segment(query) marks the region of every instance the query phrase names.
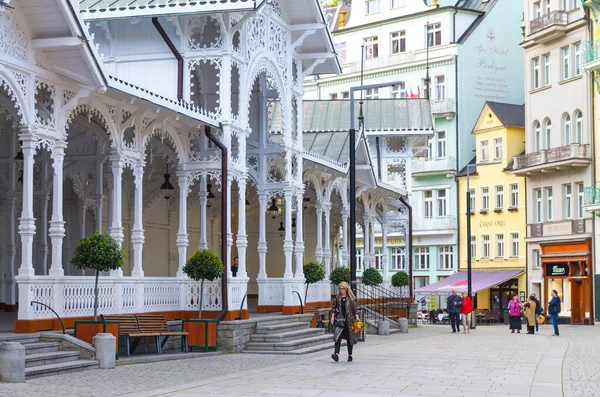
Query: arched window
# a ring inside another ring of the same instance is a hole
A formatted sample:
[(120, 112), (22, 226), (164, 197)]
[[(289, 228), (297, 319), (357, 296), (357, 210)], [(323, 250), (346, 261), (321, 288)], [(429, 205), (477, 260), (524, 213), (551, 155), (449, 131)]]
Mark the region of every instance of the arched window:
[(578, 110), (574, 113), (575, 125), (575, 142), (581, 144), (583, 143), (583, 119), (582, 112)]
[(538, 152), (541, 150), (541, 144), (542, 146), (541, 137), (540, 123), (537, 121), (535, 121), (534, 124), (535, 144), (535, 151)]
[(550, 119), (546, 119), (545, 124), (545, 149), (550, 149), (551, 147), (552, 124)]
[(563, 117), (563, 141), (564, 145), (570, 145), (571, 143), (571, 118), (569, 114), (565, 114)]

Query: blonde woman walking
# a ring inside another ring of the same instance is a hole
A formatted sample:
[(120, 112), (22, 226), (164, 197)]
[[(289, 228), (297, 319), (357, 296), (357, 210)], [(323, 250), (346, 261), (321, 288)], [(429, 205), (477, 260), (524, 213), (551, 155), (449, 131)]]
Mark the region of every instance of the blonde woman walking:
[(349, 330), (355, 320), (358, 320), (358, 309), (355, 297), (348, 283), (343, 282), (338, 285), (338, 293), (333, 302), (330, 321), (334, 329), (334, 354), (331, 356), (334, 361), (338, 362), (342, 339), (347, 340), (348, 359), (348, 363), (353, 361), (352, 355), (353, 347), (358, 341), (357, 335)]

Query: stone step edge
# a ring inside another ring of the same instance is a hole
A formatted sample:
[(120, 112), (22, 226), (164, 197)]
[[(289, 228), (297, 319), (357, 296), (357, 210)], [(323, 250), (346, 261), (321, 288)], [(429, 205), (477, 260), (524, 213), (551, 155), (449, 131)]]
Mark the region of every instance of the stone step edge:
[[(319, 335), (324, 334), (324, 330), (315, 328), (306, 328), (308, 329), (303, 329), (285, 332), (273, 334), (257, 334), (251, 335), (258, 337), (271, 340), (271, 341), (275, 341), (288, 338), (292, 338), (296, 336), (300, 337), (301, 336), (315, 336)], [(265, 342), (269, 342), (266, 339)]]
[[(303, 355), (331, 349), (333, 353), (333, 343), (332, 342), (328, 343), (325, 343), (302, 348), (294, 350), (284, 351), (273, 351), (247, 350), (243, 350), (242, 353), (249, 354), (258, 354), (281, 355)], [(345, 346), (346, 342), (342, 341), (342, 346)]]
[(50, 374), (55, 372), (57, 373), (61, 371), (87, 367), (99, 366), (99, 361), (95, 360), (77, 360), (79, 361), (74, 361), (62, 363), (44, 365), (40, 366), (30, 367), (25, 369), (25, 376), (30, 376), (49, 373)]
[(257, 325), (255, 329), (255, 332), (262, 331), (270, 331), (288, 328), (298, 327), (298, 328), (302, 327), (303, 328), (310, 328), (310, 323), (308, 322), (293, 322), (289, 323), (285, 323), (272, 325)]
[(259, 347), (261, 346), (288, 347), (300, 344), (316, 342), (320, 340), (325, 340), (330, 339), (333, 341), (333, 335), (323, 334), (325, 335), (321, 335), (308, 338), (289, 340), (291, 341), (273, 342), (249, 342), (245, 345), (247, 346), (249, 345)]
[(36, 343), (31, 343), (23, 345), (24, 346), (26, 351), (29, 350), (44, 348), (53, 347), (57, 347), (57, 349), (60, 345), (60, 343), (56, 342), (34, 342)]
[(78, 357), (80, 353), (77, 351), (58, 351), (54, 352), (48, 352), (31, 354), (25, 356), (26, 363), (29, 361), (34, 361), (44, 359), (48, 359), (68, 357), (76, 356)]

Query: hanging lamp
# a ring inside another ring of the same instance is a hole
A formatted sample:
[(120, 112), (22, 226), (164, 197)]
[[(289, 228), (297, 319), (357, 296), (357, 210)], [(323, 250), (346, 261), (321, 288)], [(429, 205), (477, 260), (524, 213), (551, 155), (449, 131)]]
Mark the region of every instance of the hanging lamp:
[(170, 181), (169, 166), (169, 160), (167, 156), (166, 167), (166, 172), (164, 175), (164, 181), (160, 188), (162, 192), (165, 199), (169, 200), (172, 195), (174, 188)]

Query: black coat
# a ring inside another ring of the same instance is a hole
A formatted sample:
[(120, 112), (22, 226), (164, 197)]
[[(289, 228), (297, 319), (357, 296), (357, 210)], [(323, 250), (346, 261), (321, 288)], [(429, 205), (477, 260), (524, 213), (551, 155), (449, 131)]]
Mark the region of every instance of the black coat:
[(450, 295), (447, 300), (447, 307), (448, 313), (452, 314), (455, 313), (459, 314), (460, 313), (460, 309), (462, 305), (462, 300), (460, 296), (458, 295)]

